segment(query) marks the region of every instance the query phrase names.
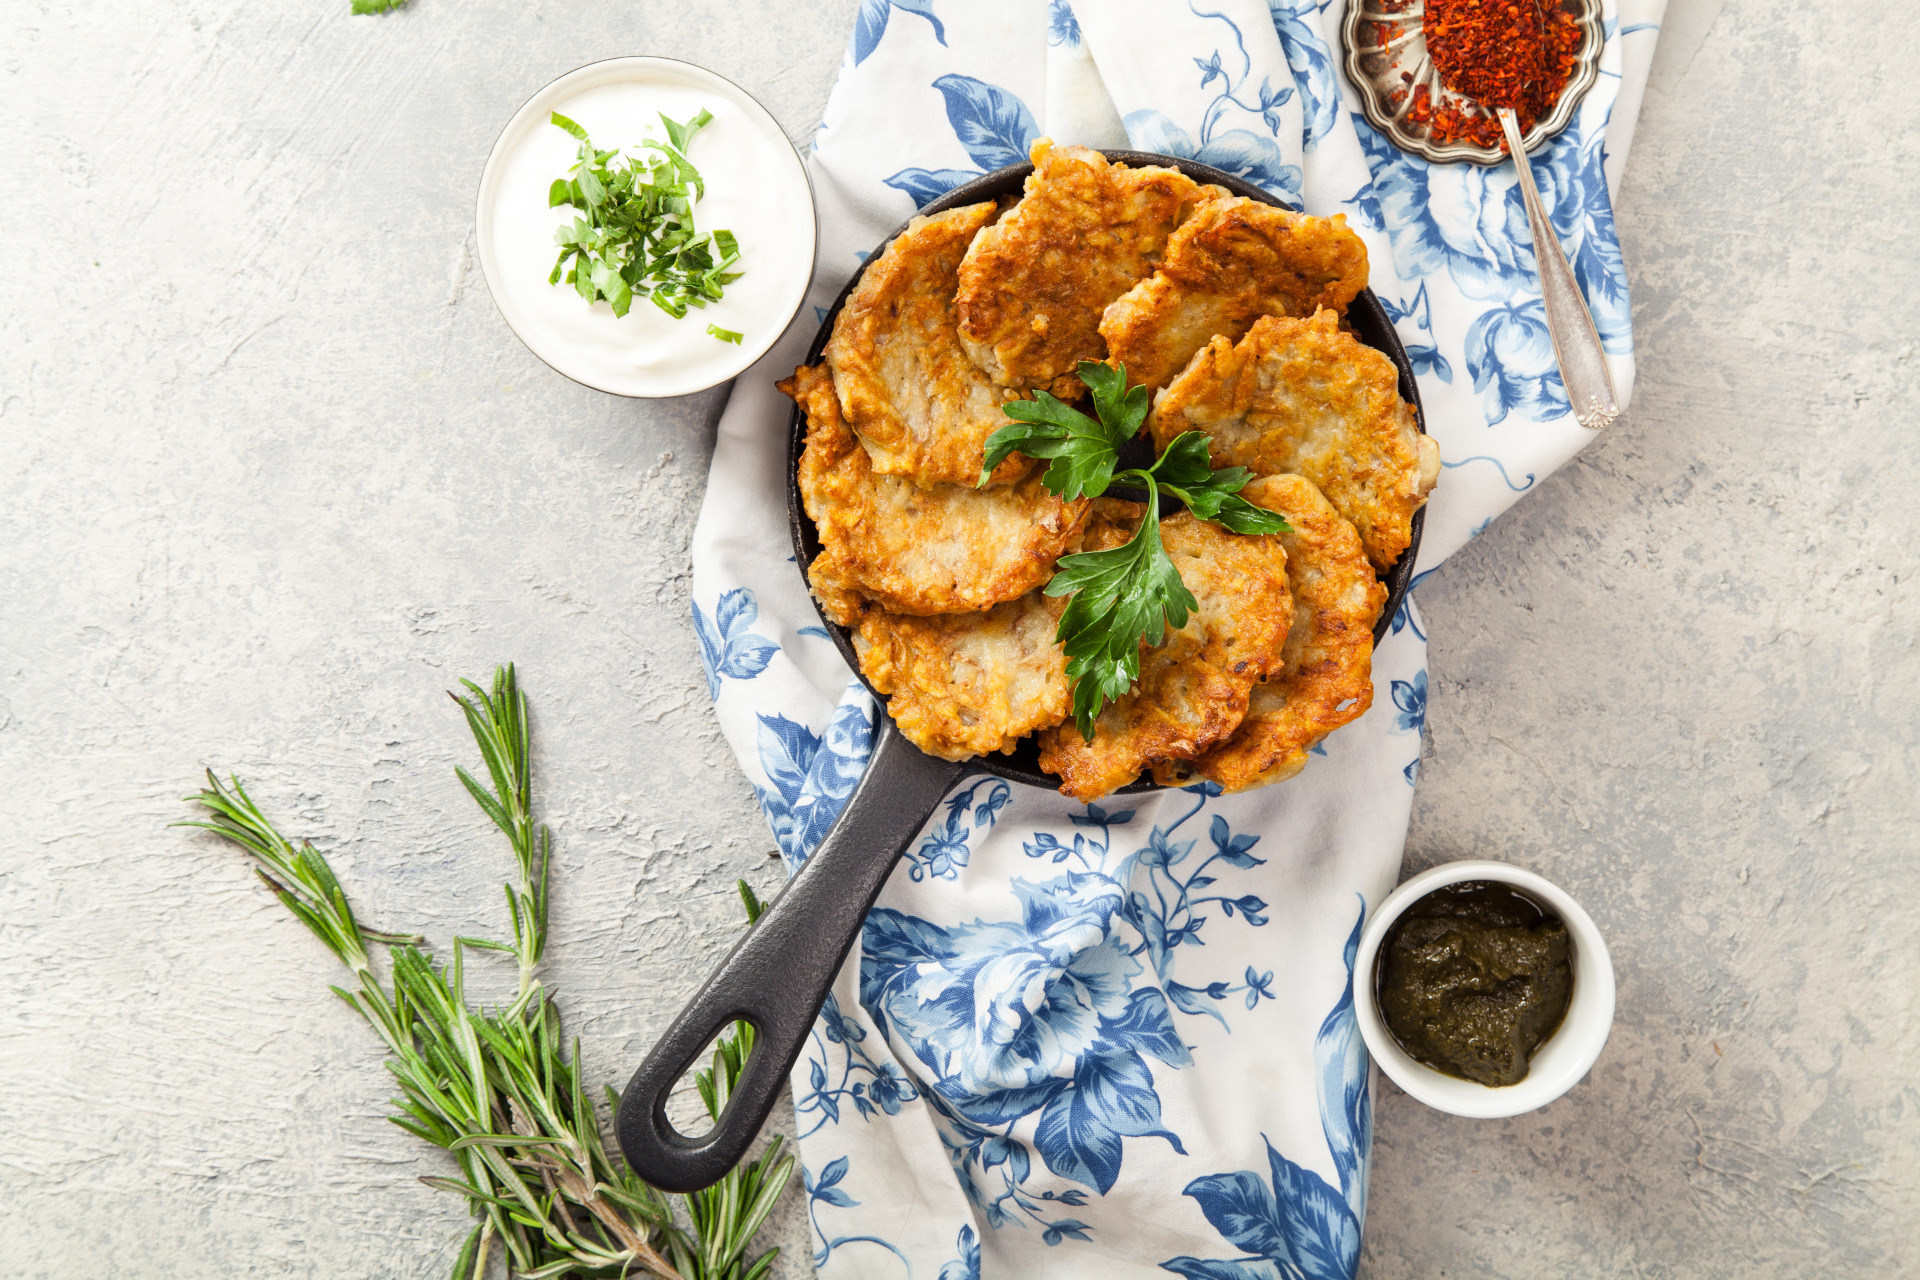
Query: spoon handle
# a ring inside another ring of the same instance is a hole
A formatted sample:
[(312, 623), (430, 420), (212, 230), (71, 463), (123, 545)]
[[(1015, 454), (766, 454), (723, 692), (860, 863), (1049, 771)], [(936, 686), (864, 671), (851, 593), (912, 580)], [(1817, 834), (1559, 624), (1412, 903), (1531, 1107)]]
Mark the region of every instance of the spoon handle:
[(1548, 329), (1569, 401), (1580, 425), (1597, 431), (1611, 424), (1620, 411), (1604, 350), (1588, 308), (1564, 252), (1542, 205), (1514, 111), (1499, 107), (1498, 114), (1520, 181), (1533, 242)]

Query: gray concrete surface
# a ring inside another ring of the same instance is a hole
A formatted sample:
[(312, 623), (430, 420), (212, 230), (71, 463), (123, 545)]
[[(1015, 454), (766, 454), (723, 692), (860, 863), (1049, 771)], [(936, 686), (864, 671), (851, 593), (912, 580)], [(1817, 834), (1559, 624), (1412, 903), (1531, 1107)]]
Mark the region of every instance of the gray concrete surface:
[[(810, 135), (851, 26), (852, 3), (457, 4), (426, 0), (386, 19), (349, 19), (346, 0), (16, 2), (0, 23), (0, 888), (0, 1275), (30, 1277), (443, 1276), (462, 1228), (456, 1202), (413, 1181), (439, 1165), (381, 1118), (389, 1088), (373, 1038), (325, 993), (330, 960), (214, 841), (167, 828), (203, 762), (243, 772), (272, 811), (330, 852), (372, 920), (432, 937), (495, 929), (504, 855), (450, 775), (470, 751), (442, 688), (516, 658), (535, 700), (544, 806), (558, 833), (553, 976), (595, 1079), (616, 1081), (737, 929), (731, 880), (777, 883), (768, 834), (710, 719), (687, 615), (687, 542), (721, 397), (642, 405), (579, 390), (532, 360), (496, 317), (465, 243), (480, 162), (510, 107), (554, 74), (598, 55), (651, 50), (694, 59), (742, 81), (801, 139)], [(1896, 9), (1776, 0), (1674, 0), (1619, 210), (1639, 326), (1642, 374), (1633, 414), (1423, 587), (1436, 684), (1407, 867), (1470, 854), (1535, 866), (1585, 900), (1611, 938), (1621, 983), (1618, 1029), (1591, 1081), (1542, 1113), (1497, 1124), (1440, 1117), (1383, 1085), (1364, 1276), (1898, 1277), (1920, 1270), (1920, 914), (1914, 845), (1920, 712), (1916, 259), (1907, 222), (1920, 168)], [(805, 1226), (792, 1200), (774, 1223), (787, 1277), (805, 1275)]]

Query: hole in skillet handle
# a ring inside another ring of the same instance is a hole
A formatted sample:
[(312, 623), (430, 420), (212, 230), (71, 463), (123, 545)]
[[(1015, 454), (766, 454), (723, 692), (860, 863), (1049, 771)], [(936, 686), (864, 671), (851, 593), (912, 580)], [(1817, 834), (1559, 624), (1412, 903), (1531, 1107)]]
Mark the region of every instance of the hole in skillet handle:
[[(1414, 411), (1416, 422), (1424, 434), (1424, 414), (1412, 365), (1375, 293), (1368, 287), (1348, 307), (1347, 318), (1357, 339), (1388, 357), (1397, 371), (1399, 395)], [(796, 562), (803, 574), (822, 549), (815, 526), (805, 513), (798, 489), (798, 465), (806, 434), (805, 414), (796, 403), (790, 415), (787, 478), (789, 521)], [(1237, 195), (1291, 211), (1295, 208), (1244, 179), (1203, 164), (1166, 155), (1126, 150), (1103, 150), (1108, 160), (1134, 167), (1157, 165), (1175, 168), (1198, 183), (1221, 185)], [(1034, 166), (1027, 162), (998, 170), (952, 191), (923, 207), (915, 216), (932, 215), (963, 206), (1019, 194)], [(1410, 546), (1380, 579), (1389, 594), (1373, 629), (1376, 646), (1383, 640), (1410, 587), (1423, 534), (1425, 505), (1412, 516)], [(1031, 736), (1022, 740), (1012, 755), (976, 763), (996, 774), (1056, 790), (1059, 780), (1038, 767), (1038, 747)], [(842, 306), (863, 275), (865, 264), (852, 276), (827, 311), (806, 356), (806, 364), (818, 364)], [(852, 672), (861, 672), (850, 631), (821, 615), (821, 623)], [(1153, 460), (1150, 442), (1141, 437), (1129, 442), (1122, 455), (1124, 465), (1145, 466)], [(909, 224), (903, 223), (882, 239), (865, 261), (870, 264)], [(1150, 779), (1132, 783), (1115, 794), (1128, 794), (1157, 789)], [(875, 698), (884, 706), (886, 699), (875, 692)]]

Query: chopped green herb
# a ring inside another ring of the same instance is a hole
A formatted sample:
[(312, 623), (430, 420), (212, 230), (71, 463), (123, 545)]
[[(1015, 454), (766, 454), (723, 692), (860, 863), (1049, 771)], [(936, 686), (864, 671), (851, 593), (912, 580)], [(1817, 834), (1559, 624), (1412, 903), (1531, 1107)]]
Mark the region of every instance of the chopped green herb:
[(355, 15), (368, 15), (385, 13), (404, 5), (408, 0), (352, 0), (351, 13)]
[(706, 332), (720, 340), (737, 345), (741, 344), (743, 336), (741, 333), (722, 328), (715, 324), (708, 324)]
[(721, 298), (725, 286), (740, 278), (740, 246), (730, 230), (697, 231), (692, 207), (704, 194), (704, 181), (684, 153), (690, 138), (713, 118), (705, 109), (683, 124), (660, 115), (669, 141), (643, 140), (641, 147), (656, 154), (641, 159), (595, 148), (583, 126), (559, 113), (551, 113), (551, 123), (579, 140), (578, 158), (568, 177), (554, 180), (549, 189), (549, 207), (572, 207), (580, 212), (554, 233), (560, 250), (548, 283), (570, 283), (586, 302), (607, 301), (616, 316), (626, 316), (635, 298), (644, 297), (676, 319)]
[(1251, 477), (1246, 468), (1211, 468), (1208, 435), (1188, 431), (1175, 438), (1150, 468), (1115, 471), (1120, 447), (1137, 433), (1148, 412), (1148, 392), (1142, 387), (1127, 388), (1124, 368), (1083, 360), (1077, 374), (1090, 389), (1097, 417), (1090, 417), (1042, 391), (1032, 400), (1009, 401), (1001, 410), (1016, 422), (996, 431), (987, 441), (980, 485), (1014, 451), (1050, 461), (1042, 483), (1065, 501), (1100, 496), (1116, 480), (1147, 489), (1146, 515), (1132, 538), (1123, 547), (1062, 557), (1045, 593), (1052, 596), (1072, 595), (1055, 633), (1067, 656), (1076, 724), (1085, 740), (1092, 741), (1095, 719), (1106, 703), (1125, 694), (1139, 678), (1141, 643), (1162, 644), (1168, 627), (1178, 630), (1198, 604), (1164, 550), (1159, 531), (1158, 495), (1162, 490), (1179, 499), (1196, 515), (1242, 535), (1272, 534), (1290, 529), (1285, 519), (1238, 496)]

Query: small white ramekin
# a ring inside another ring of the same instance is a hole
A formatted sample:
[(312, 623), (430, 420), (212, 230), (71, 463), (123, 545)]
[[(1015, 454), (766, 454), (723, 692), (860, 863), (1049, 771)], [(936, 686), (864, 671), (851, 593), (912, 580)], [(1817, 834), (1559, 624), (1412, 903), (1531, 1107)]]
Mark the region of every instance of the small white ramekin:
[[(489, 153), (476, 196), (476, 246), (482, 274), (495, 303), (509, 327), (536, 357), (567, 378), (593, 389), (632, 398), (678, 397), (710, 389), (743, 373), (779, 339), (801, 307), (811, 283), (818, 242), (817, 217), (806, 167), (775, 117), (739, 85), (703, 67), (672, 58), (638, 55), (606, 59), (577, 68), (544, 85), (512, 116)], [(599, 85), (642, 76), (667, 76), (731, 101), (759, 125), (764, 136), (779, 141), (780, 172), (764, 175), (768, 185), (782, 184), (790, 195), (793, 217), (806, 220), (806, 270), (796, 277), (797, 284), (755, 328), (755, 335), (735, 350), (733, 358), (693, 378), (648, 374), (613, 379), (582, 364), (564, 341), (530, 323), (504, 287), (494, 243), (494, 207), (506, 162), (523, 136), (546, 125), (553, 110), (573, 95)]]
[[(1383, 1071), (1407, 1093), (1436, 1110), (1472, 1118), (1504, 1118), (1532, 1111), (1563, 1095), (1584, 1077), (1596, 1061), (1610, 1034), (1615, 1008), (1615, 980), (1607, 947), (1591, 917), (1568, 894), (1537, 874), (1493, 861), (1456, 861), (1423, 871), (1399, 886), (1382, 903), (1363, 932), (1355, 960), (1355, 1012), (1364, 1041)], [(1568, 929), (1573, 976), (1570, 1004), (1559, 1029), (1533, 1053), (1527, 1078), (1512, 1086), (1492, 1087), (1444, 1074), (1417, 1061), (1400, 1046), (1382, 1020), (1376, 994), (1376, 957), (1385, 937), (1397, 919), (1415, 902), (1440, 887), (1467, 881), (1489, 881), (1509, 886), (1560, 917)]]

